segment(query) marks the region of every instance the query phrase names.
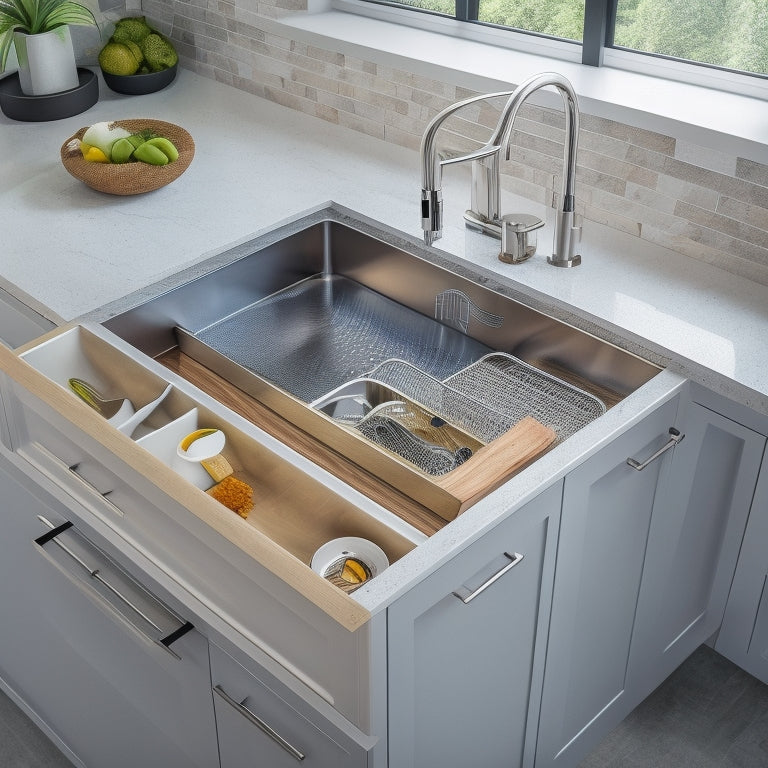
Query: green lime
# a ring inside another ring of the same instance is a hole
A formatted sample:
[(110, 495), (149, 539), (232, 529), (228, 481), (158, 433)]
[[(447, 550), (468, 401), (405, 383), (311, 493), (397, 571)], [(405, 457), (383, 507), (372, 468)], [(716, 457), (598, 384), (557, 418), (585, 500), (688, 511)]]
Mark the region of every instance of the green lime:
[(115, 75), (131, 75), (135, 74), (141, 63), (128, 45), (121, 43), (109, 42), (102, 48), (98, 58), (99, 64), (105, 73)]

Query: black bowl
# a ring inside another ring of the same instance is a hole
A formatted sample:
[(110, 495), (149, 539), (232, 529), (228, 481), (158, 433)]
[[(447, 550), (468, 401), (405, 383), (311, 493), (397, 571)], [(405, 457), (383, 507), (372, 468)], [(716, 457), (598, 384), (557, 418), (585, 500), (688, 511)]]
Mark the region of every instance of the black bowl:
[(157, 72), (124, 76), (110, 74), (102, 70), (105, 83), (112, 90), (119, 93), (130, 95), (139, 95), (152, 93), (161, 90), (170, 84), (176, 76), (178, 65), (176, 64), (171, 67)]
[(0, 79), (0, 110), (9, 118), (20, 121), (47, 121), (56, 120), (79, 114), (90, 108), (99, 100), (98, 77), (92, 70), (78, 67), (79, 86), (73, 89), (61, 92), (39, 96), (27, 96), (21, 91), (18, 74), (15, 72)]

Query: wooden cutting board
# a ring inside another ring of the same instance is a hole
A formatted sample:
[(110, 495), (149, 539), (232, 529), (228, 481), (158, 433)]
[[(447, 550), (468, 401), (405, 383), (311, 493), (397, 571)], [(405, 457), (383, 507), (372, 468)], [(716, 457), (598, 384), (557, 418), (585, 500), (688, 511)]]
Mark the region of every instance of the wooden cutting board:
[(534, 459), (553, 443), (556, 437), (554, 430), (545, 426), (530, 415), (521, 420), (500, 437), (479, 449), (470, 459), (445, 475), (433, 479), (433, 482), (456, 499), (458, 505), (457, 514), (500, 485), (515, 472)]

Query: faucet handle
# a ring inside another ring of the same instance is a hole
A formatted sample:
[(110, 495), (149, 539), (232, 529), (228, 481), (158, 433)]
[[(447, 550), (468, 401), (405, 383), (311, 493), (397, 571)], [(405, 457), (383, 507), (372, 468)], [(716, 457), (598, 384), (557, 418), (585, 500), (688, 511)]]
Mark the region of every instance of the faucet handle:
[(535, 254), (537, 247), (537, 237), (535, 232), (546, 224), (543, 220), (533, 215), (527, 214), (509, 214), (501, 217), (501, 251), (498, 258), (505, 263), (517, 264), (527, 260)]
[(550, 265), (567, 268), (581, 265), (581, 256), (577, 251), (577, 247), (581, 240), (582, 232), (581, 216), (572, 211), (558, 211), (554, 245), (552, 254), (547, 260)]

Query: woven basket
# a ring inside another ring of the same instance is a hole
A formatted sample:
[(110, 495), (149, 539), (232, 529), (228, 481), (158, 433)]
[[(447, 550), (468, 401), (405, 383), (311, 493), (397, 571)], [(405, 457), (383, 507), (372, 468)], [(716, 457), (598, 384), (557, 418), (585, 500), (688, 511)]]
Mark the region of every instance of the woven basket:
[(104, 163), (85, 161), (78, 145), (87, 128), (82, 128), (61, 146), (61, 159), (64, 166), (70, 174), (95, 190), (116, 195), (131, 195), (140, 194), (158, 189), (177, 179), (189, 166), (194, 156), (195, 146), (191, 135), (184, 129), (174, 124), (154, 119), (127, 119), (114, 122), (132, 133), (148, 129), (160, 136), (167, 138), (175, 145), (179, 152), (178, 159), (163, 166), (155, 166), (140, 161), (121, 164)]

